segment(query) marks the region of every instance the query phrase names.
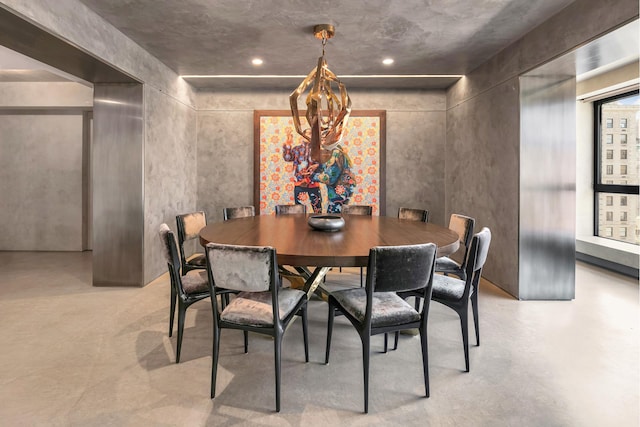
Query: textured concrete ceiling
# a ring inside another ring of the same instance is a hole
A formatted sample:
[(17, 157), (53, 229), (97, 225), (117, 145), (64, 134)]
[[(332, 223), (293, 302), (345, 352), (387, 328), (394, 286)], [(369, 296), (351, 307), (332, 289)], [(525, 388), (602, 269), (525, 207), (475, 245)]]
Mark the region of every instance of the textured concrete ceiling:
[[(459, 75), (467, 73), (568, 5), (572, 0), (289, 0), (79, 0), (89, 7), (180, 75), (274, 75), (295, 76), (309, 74), (321, 53), (321, 42), (313, 37), (312, 29), (315, 24), (328, 23), (335, 25), (337, 35), (327, 43), (326, 56), (330, 69), (338, 75), (417, 75), (434, 74)], [(456, 79), (371, 79), (351, 78), (350, 86), (370, 87), (385, 82), (385, 87), (446, 87)], [(278, 87), (279, 79), (251, 79), (219, 78), (201, 80), (196, 86), (260, 88)], [(250, 63), (253, 57), (261, 57), (265, 63), (258, 68)], [(391, 56), (396, 63), (386, 67), (381, 60)], [(291, 77), (285, 87), (291, 87)]]

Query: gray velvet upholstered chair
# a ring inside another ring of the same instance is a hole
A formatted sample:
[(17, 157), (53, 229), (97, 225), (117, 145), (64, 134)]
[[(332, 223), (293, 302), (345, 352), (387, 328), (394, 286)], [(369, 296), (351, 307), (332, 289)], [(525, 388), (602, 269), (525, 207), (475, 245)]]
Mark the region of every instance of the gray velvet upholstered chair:
[(182, 263), (182, 274), (185, 274), (192, 270), (199, 269), (206, 269), (206, 261), (204, 253), (198, 254), (190, 259), (186, 255), (184, 247), (185, 243), (198, 239), (200, 230), (206, 226), (206, 216), (204, 211), (199, 211), (190, 213), (178, 215), (176, 217), (178, 240), (180, 255)]
[(344, 205), (341, 212), (344, 214), (356, 215), (360, 215), (371, 216), (372, 214), (372, 206), (368, 205)]
[(474, 231), (475, 221), (473, 218), (467, 216), (456, 214), (452, 214), (450, 218), (449, 228), (457, 233), (460, 237), (460, 243), (464, 248), (464, 253), (460, 264), (449, 257), (441, 257), (436, 260), (436, 272), (445, 274), (446, 275), (452, 274), (463, 280), (466, 280), (466, 266), (469, 252), (469, 248)]
[(179, 363), (180, 357), (186, 311), (189, 306), (194, 303), (210, 296), (210, 293), (206, 271), (191, 274), (181, 275), (181, 263), (174, 235), (166, 224), (162, 224), (159, 229), (159, 233), (163, 248), (163, 253), (168, 266), (171, 283), (171, 303), (169, 336), (172, 336), (175, 310), (177, 301), (178, 309), (178, 333), (176, 353), (176, 363)]
[(275, 215), (293, 214), (306, 214), (306, 206), (301, 204), (295, 204), (291, 205), (275, 205)]
[(223, 283), (225, 288), (239, 292), (235, 298), (224, 308), (219, 307), (216, 299), (211, 299), (213, 316), (213, 355), (211, 381), (211, 398), (215, 397), (221, 328), (236, 329), (263, 334), (273, 337), (276, 381), (276, 411), (280, 412), (281, 364), (281, 350), (282, 340), (285, 330), (296, 314), (300, 314), (302, 318), (305, 356), (305, 362), (308, 362), (307, 311), (307, 297), (303, 291), (289, 288), (281, 288), (277, 269), (276, 252), (273, 247), (257, 247), (215, 244), (210, 243), (205, 246), (210, 292), (215, 295), (219, 283)]
[(223, 208), (223, 218), (225, 221), (227, 220), (239, 218), (255, 216), (255, 210), (254, 206), (245, 206), (241, 207)]
[[(478, 300), (478, 290), (483, 267), (486, 261), (491, 240), (491, 233), (489, 228), (485, 227), (473, 237), (469, 252), (469, 258), (466, 264), (466, 279), (462, 280), (454, 277), (438, 274), (434, 275), (433, 285), (432, 300), (443, 304), (456, 311), (460, 319), (465, 359), (465, 371), (469, 371), (468, 319), (468, 307), (471, 300), (477, 345), (480, 346), (479, 333)], [(413, 291), (409, 295), (418, 296)], [(408, 294), (399, 294), (405, 298)]]
[[(364, 412), (368, 413), (370, 340), (373, 335), (415, 328), (419, 329), (421, 346), (426, 398), (429, 396), (428, 354), (427, 337), (427, 324), (434, 272), (436, 245), (430, 243), (417, 245), (375, 247), (370, 249), (366, 284), (365, 288), (357, 288), (335, 291), (330, 294), (328, 299), (329, 307), (325, 363), (329, 362), (332, 331), (336, 309), (340, 310), (357, 330), (362, 342), (364, 377)], [(419, 313), (395, 292), (411, 291), (422, 296), (426, 302)]]
[(428, 222), (429, 212), (428, 210), (400, 207), (398, 211), (398, 219), (404, 219), (417, 221)]

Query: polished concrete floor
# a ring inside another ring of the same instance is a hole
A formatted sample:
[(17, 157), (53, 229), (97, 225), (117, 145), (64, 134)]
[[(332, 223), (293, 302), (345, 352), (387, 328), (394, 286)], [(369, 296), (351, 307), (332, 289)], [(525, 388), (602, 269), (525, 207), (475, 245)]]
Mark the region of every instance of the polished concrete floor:
[[(373, 339), (370, 391), (370, 414), (362, 414), (363, 403), (361, 347), (356, 333), (343, 317), (336, 320), (330, 365), (324, 365), (327, 304), (318, 300), (310, 301), (310, 362), (305, 365), (300, 321), (294, 323), (284, 339), (282, 411), (275, 414), (273, 348), (271, 340), (252, 334), (249, 354), (243, 354), (241, 332), (223, 331), (216, 399), (209, 399), (211, 359), (211, 316), (209, 300), (197, 303), (188, 310), (181, 364), (174, 364), (176, 337), (168, 338), (169, 284), (166, 275), (144, 288), (95, 288), (91, 286), (91, 253), (22, 253), (0, 252), (0, 343), (0, 425), (109, 426), (298, 425), (541, 426), (639, 426), (639, 282), (578, 262), (575, 301), (517, 301), (486, 281), (480, 286), (481, 346), (471, 348), (471, 372), (463, 373), (464, 363), (458, 319), (453, 311), (433, 303), (429, 325), (431, 398), (424, 399), (418, 338), (403, 334), (398, 350), (383, 354), (381, 336)], [(330, 273), (328, 283), (359, 284), (357, 270)]]

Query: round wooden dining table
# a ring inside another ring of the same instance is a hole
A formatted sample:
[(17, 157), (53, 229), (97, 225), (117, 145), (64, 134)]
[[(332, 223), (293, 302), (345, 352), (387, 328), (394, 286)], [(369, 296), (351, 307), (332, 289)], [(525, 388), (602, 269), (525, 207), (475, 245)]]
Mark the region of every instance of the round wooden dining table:
[(200, 231), (200, 241), (203, 246), (210, 242), (214, 243), (253, 246), (270, 246), (276, 249), (278, 264), (292, 266), (305, 278), (305, 289), (309, 296), (313, 293), (331, 267), (367, 267), (369, 251), (371, 247), (432, 243), (436, 244), (438, 257), (453, 254), (459, 248), (459, 237), (457, 233), (445, 227), (425, 222), (379, 216), (343, 215), (346, 225), (339, 231), (319, 231), (311, 228), (307, 222), (309, 215), (300, 214), (288, 215), (262, 215), (235, 219), (209, 224)]

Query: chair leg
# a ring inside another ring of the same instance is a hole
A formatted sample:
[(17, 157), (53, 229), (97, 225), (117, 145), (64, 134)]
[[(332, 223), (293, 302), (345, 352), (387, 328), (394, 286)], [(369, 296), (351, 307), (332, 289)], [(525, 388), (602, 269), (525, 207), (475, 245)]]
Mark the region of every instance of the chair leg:
[(276, 385), (276, 412), (280, 412), (280, 401), (281, 379), (281, 346), (282, 336), (277, 334), (274, 338), (274, 350)]
[(363, 361), (364, 388), (364, 413), (368, 413), (368, 402), (369, 380), (369, 374), (370, 352), (370, 336), (369, 335), (365, 336), (361, 336), (362, 341)]
[(184, 326), (186, 311), (186, 306), (182, 302), (178, 302), (178, 336), (177, 340), (176, 359), (176, 363), (179, 363), (180, 359), (181, 349), (183, 334)]
[(385, 333), (384, 336), (384, 348), (383, 353), (387, 353), (388, 349), (388, 333)]
[(214, 324), (213, 331), (213, 337), (212, 360), (211, 388), (211, 396), (212, 400), (215, 396), (217, 372), (219, 349), (220, 336), (221, 332)]
[(397, 350), (399, 338), (399, 331), (397, 331), (395, 332), (394, 345), (394, 350)]
[(474, 290), (474, 293), (470, 296), (471, 301), (474, 320), (474, 324), (476, 337), (477, 346), (481, 345), (480, 344), (479, 333), (479, 326), (478, 303), (478, 294), (477, 290)]
[(174, 324), (175, 312), (177, 297), (177, 293), (174, 287), (172, 285), (171, 287), (171, 295), (170, 314), (170, 318), (169, 337), (173, 336), (172, 335), (173, 326)]
[(363, 267), (360, 267), (360, 287), (363, 287)]
[(308, 336), (308, 326), (307, 309), (307, 305), (305, 304), (302, 308), (303, 338), (304, 342), (305, 358), (305, 363), (309, 362)]
[(245, 354), (248, 353), (248, 331), (244, 330), (246, 331), (243, 331), (244, 339), (244, 352)]
[(327, 340), (326, 345), (325, 364), (329, 364), (329, 359), (333, 326), (335, 314), (335, 308), (329, 303), (328, 317), (327, 328)]
[(420, 333), (421, 345), (423, 360), (423, 369), (425, 385), (425, 391), (427, 399), (430, 395), (429, 384), (429, 378), (428, 355), (428, 348), (427, 335), (427, 331), (420, 328)]
[(465, 307), (465, 309), (459, 313), (461, 324), (463, 342), (465, 358), (465, 368), (466, 372), (469, 372), (469, 357), (468, 334), (468, 317), (467, 313), (468, 307)]

